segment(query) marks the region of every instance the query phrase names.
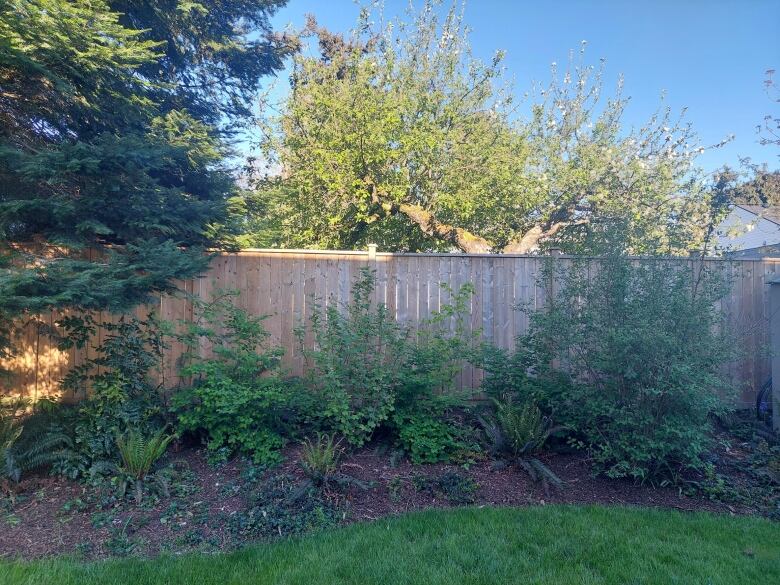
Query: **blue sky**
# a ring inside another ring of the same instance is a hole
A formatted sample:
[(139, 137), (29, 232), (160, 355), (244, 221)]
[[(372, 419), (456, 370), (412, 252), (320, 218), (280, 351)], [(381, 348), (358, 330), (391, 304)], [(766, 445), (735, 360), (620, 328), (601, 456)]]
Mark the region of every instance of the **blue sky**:
[[(779, 114), (780, 106), (767, 98), (763, 83), (766, 69), (777, 68), (780, 76), (780, 0), (656, 0), (637, 2), (626, 0), (469, 0), (466, 4), (465, 20), (472, 29), (470, 40), (476, 56), (488, 60), (497, 49), (505, 49), (508, 74), (514, 78), (518, 94), (531, 87), (533, 81), (548, 81), (551, 62), (566, 63), (570, 49), (578, 50), (582, 40), (587, 40), (587, 61), (596, 65), (601, 58), (607, 59), (606, 83), (613, 84), (621, 72), (625, 79), (625, 93), (632, 98), (626, 119), (629, 124), (641, 125), (658, 106), (662, 91), (666, 92), (665, 102), (675, 110), (688, 106), (687, 119), (692, 122), (704, 145), (717, 143), (732, 133), (736, 139), (720, 149), (710, 150), (697, 159), (708, 172), (726, 163), (736, 165), (740, 156), (750, 156), (754, 162), (767, 162), (772, 169), (780, 167), (778, 147), (759, 146), (754, 129), (767, 113)], [(288, 25), (302, 27), (306, 13), (313, 13), (321, 24), (332, 30), (347, 32), (355, 23), (359, 7), (351, 0), (292, 0), (272, 19), (276, 30)], [(385, 0), (385, 17), (402, 14), (409, 0)], [(288, 84), (281, 74), (274, 94), (283, 94)]]

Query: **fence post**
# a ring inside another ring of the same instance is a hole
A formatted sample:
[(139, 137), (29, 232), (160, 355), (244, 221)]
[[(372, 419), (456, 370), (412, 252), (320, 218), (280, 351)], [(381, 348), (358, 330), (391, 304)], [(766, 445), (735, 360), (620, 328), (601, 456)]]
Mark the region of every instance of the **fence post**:
[(770, 289), (769, 310), (769, 325), (771, 345), (771, 365), (772, 387), (772, 425), (774, 430), (780, 430), (780, 279), (769, 280)]
[(561, 248), (549, 248), (549, 255), (551, 259), (551, 265), (550, 263), (551, 271), (549, 281), (549, 291), (550, 299), (546, 299), (547, 302), (556, 296), (556, 290), (557, 268), (560, 264), (555, 260), (564, 254)]
[(378, 306), (381, 301), (381, 297), (380, 288), (382, 284), (379, 280), (379, 276), (377, 270), (376, 254), (377, 252), (377, 245), (369, 242), (368, 247), (368, 260), (367, 265), (374, 278), (374, 289), (372, 297), (372, 305)]

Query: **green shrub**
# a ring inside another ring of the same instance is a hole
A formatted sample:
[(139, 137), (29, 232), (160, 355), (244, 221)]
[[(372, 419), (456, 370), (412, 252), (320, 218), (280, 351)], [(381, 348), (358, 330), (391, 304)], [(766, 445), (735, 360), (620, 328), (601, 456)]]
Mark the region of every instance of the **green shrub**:
[(557, 291), (548, 291), (548, 307), (531, 314), (529, 333), (518, 340), (516, 352), (509, 354), (493, 349), (486, 351), (480, 364), (488, 371), (485, 388), (490, 394), (516, 393), (522, 401), (532, 400), (575, 433), (575, 438), (587, 447), (597, 468), (612, 477), (632, 477), (638, 480), (674, 480), (686, 469), (702, 469), (702, 456), (710, 445), (710, 415), (720, 411), (731, 389), (721, 366), (734, 358), (733, 346), (717, 303), (729, 288), (723, 270), (655, 258), (639, 262), (617, 256), (596, 261), (574, 260), (566, 269), (547, 264), (539, 283), (545, 285), (555, 279)]
[[(351, 302), (341, 312), (339, 307), (330, 304), (324, 311), (316, 305), (311, 315), (311, 325), (317, 349), (305, 352), (312, 363), (311, 383), (323, 399), (323, 417), (352, 445), (359, 446), (365, 443), (379, 426), (388, 419), (395, 406), (395, 397), (403, 375), (407, 331), (397, 324), (384, 305), (373, 305), (374, 275), (364, 269), (362, 276), (353, 286)], [(302, 345), (305, 331), (299, 328), (298, 335)]]
[(408, 454), (414, 464), (431, 463), (447, 460), (450, 455), (465, 447), (462, 437), (463, 432), (449, 420), (441, 419), (426, 413), (413, 414), (406, 411), (401, 411), (393, 415), (393, 422), (399, 446)]
[(174, 406), (178, 412), (179, 431), (202, 432), (212, 459), (218, 459), (237, 452), (250, 455), (256, 463), (271, 464), (280, 461), (279, 451), (284, 444), (284, 439), (281, 433), (283, 423), (279, 418), (286, 405), (285, 387), (278, 377), (262, 379), (251, 385), (235, 383), (219, 364), (210, 364), (200, 370), (206, 377), (191, 388), (182, 391), (174, 397)]
[[(104, 332), (103, 342), (94, 348), (96, 357), (71, 370), (62, 382), (66, 389), (84, 394), (85, 398), (74, 408), (59, 408), (53, 416), (51, 426), (53, 433), (62, 431), (70, 435), (72, 444), (55, 466), (56, 470), (73, 479), (93, 474), (120, 460), (115, 438), (131, 430), (151, 435), (164, 425), (166, 413), (160, 384), (152, 380), (151, 374), (161, 367), (165, 332), (165, 325), (151, 315), (145, 320), (124, 317), (115, 323), (106, 322), (100, 325)], [(59, 343), (61, 349), (84, 346), (95, 332), (98, 326), (90, 315), (68, 317), (59, 323), (66, 333)]]
[[(213, 458), (238, 453), (248, 454), (258, 464), (273, 464), (281, 459), (280, 450), (289, 434), (293, 433), (299, 416), (298, 408), (300, 389), (296, 384), (282, 379), (279, 365), (282, 349), (267, 347), (268, 334), (262, 323), (264, 318), (250, 315), (232, 303), (236, 293), (219, 293), (210, 303), (194, 299), (196, 318), (194, 322), (183, 324), (187, 330), (178, 336), (188, 349), (183, 358), (182, 375), (193, 377), (192, 386), (174, 395), (173, 405), (177, 415), (179, 432), (201, 433)], [(213, 356), (202, 357), (198, 351), (204, 343), (210, 345)]]
[[(343, 307), (331, 305), (324, 310), (317, 305), (311, 316), (311, 327), (316, 349), (304, 351), (311, 364), (311, 384), (322, 401), (325, 424), (344, 436), (351, 445), (360, 446), (372, 438), (378, 429), (385, 428), (417, 462), (442, 460), (460, 446), (458, 430), (451, 415), (454, 409), (464, 405), (467, 394), (456, 395), (453, 382), (472, 344), (465, 333), (464, 314), (473, 290), (469, 285), (452, 294), (453, 301), (420, 325), (416, 332), (398, 323), (383, 304), (373, 302), (375, 279), (373, 271), (363, 268), (360, 279), (353, 285), (351, 302)], [(302, 345), (306, 331), (300, 328), (298, 334)]]
[(466, 322), (473, 286), (468, 283), (455, 292), (442, 282), (441, 286), (453, 299), (419, 326), (416, 337), (410, 336), (405, 348), (405, 371), (396, 395), (394, 411), (388, 424), (400, 445), (415, 463), (432, 463), (449, 460), (456, 454), (472, 450), (476, 446), (469, 438), (469, 428), (458, 421), (454, 414), (468, 406), (473, 393), (469, 390), (458, 392), (454, 386), (454, 380), (471, 354), (478, 332), (467, 333)]

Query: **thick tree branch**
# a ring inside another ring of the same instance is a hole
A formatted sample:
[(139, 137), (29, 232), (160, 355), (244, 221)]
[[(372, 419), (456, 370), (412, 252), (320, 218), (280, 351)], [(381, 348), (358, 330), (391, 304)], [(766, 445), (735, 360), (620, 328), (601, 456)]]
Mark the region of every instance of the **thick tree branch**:
[(502, 250), (503, 253), (525, 254), (531, 251), (537, 247), (539, 242), (545, 234), (544, 229), (540, 226), (536, 225), (529, 230), (518, 240), (510, 241)]
[[(386, 213), (399, 213), (404, 215), (419, 226), (422, 231), (427, 235), (450, 242), (463, 252), (470, 253), (490, 253), (496, 250), (494, 245), (483, 237), (474, 234), (462, 228), (439, 222), (435, 218), (433, 214), (426, 210), (422, 206), (404, 203), (396, 204), (382, 203), (382, 207)], [(527, 254), (538, 249), (539, 243), (544, 240), (552, 237), (565, 227), (587, 223), (586, 218), (575, 221), (558, 221), (550, 222), (545, 225), (536, 225), (523, 234), (521, 238), (511, 241), (499, 251), (502, 253)], [(377, 195), (372, 191), (372, 200), (377, 201)]]
[(533, 227), (528, 231), (518, 240), (512, 241), (501, 250), (502, 253), (526, 254), (538, 249), (539, 243), (544, 240), (551, 238), (562, 229), (568, 227), (576, 225), (582, 225), (588, 223), (587, 219), (583, 218), (575, 221), (560, 221), (549, 224), (546, 228), (537, 225)]
[(402, 203), (397, 205), (383, 204), (385, 211), (401, 213), (418, 225), (423, 232), (430, 236), (449, 241), (459, 249), (467, 253), (490, 253), (494, 247), (489, 241), (464, 229), (437, 221), (432, 214), (419, 205)]
[(540, 225), (535, 225), (524, 234), (520, 239), (511, 241), (502, 249), (502, 253), (526, 254), (536, 250), (540, 242), (553, 236), (559, 231), (570, 224), (570, 222), (561, 221), (549, 224), (546, 228)]

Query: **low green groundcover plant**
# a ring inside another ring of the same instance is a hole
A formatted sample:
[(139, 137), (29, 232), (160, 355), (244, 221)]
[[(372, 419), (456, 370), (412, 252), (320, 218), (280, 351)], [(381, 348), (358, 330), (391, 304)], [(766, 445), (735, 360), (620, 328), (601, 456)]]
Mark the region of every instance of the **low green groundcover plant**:
[(343, 519), (343, 515), (333, 502), (328, 501), (320, 487), (309, 481), (300, 482), (296, 477), (285, 474), (277, 474), (261, 480), (252, 488), (247, 496), (249, 508), (230, 516), (228, 521), (232, 532), (240, 539), (255, 539), (284, 537), (312, 532), (335, 526)]
[(224, 585), (230, 583), (265, 583), (343, 585), (425, 585), (534, 583), (540, 585), (667, 585), (673, 582), (688, 585), (761, 585), (780, 581), (780, 525), (762, 519), (625, 508), (547, 506), (523, 509), (465, 509), (425, 512), (321, 533), (301, 539), (252, 546), (230, 554), (169, 556), (151, 560), (127, 559), (85, 564), (68, 559), (28, 562), (0, 560), (0, 581), (5, 585), (97, 585), (127, 583), (136, 585), (169, 584)]

